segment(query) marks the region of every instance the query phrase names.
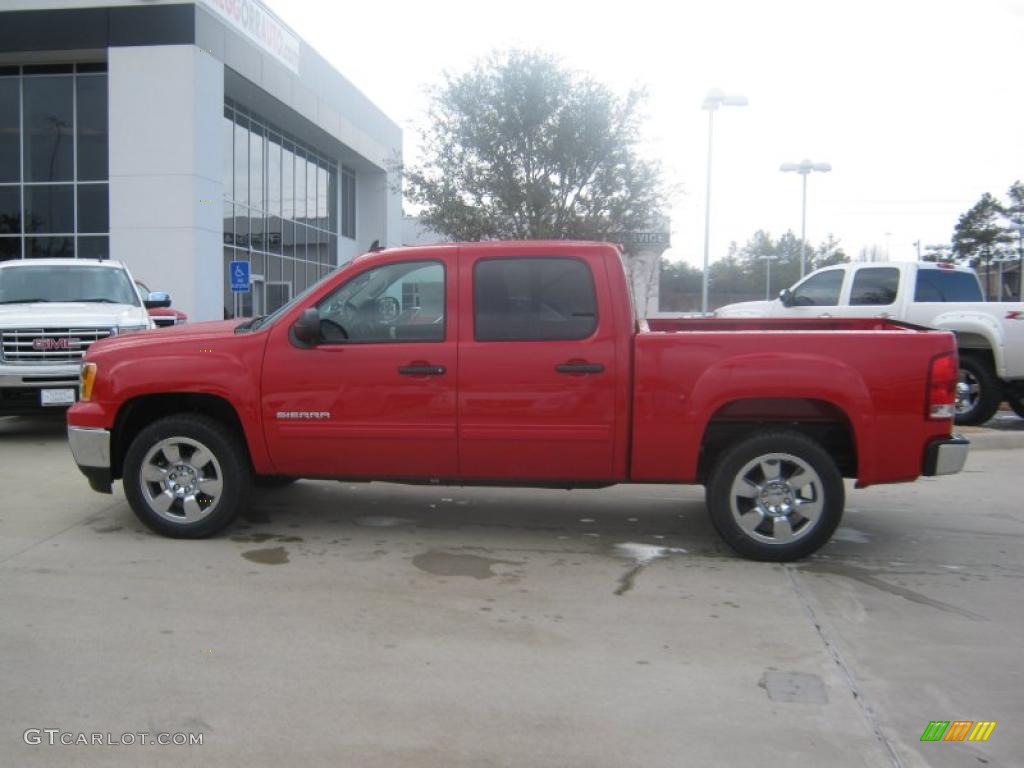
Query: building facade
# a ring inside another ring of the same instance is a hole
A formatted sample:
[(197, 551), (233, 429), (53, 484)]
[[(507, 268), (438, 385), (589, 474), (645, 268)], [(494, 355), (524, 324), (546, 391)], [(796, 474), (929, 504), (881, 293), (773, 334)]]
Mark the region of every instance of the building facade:
[[(386, 169), (401, 156), (402, 130), (268, 9), (254, 0), (51, 2), (7, 3), (0, 15), (0, 259), (65, 256), (120, 259), (150, 288), (169, 291), (176, 306), (195, 320), (267, 313), (376, 241), (388, 246), (401, 243), (401, 198)], [(250, 262), (250, 290), (233, 294), (226, 270), (230, 261)]]

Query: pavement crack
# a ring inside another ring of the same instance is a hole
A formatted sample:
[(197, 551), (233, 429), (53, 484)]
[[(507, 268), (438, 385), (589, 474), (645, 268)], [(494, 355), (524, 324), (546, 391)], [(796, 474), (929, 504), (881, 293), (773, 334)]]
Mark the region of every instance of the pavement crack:
[(946, 612), (956, 614), (975, 621), (988, 621), (987, 617), (939, 600), (934, 599), (913, 590), (895, 585), (878, 578), (871, 570), (854, 565), (825, 561), (816, 561), (798, 567), (811, 573), (823, 573), (844, 576), (870, 587), (902, 598), (912, 602)]
[(892, 744), (885, 735), (873, 708), (866, 699), (857, 682), (853, 672), (816, 613), (810, 599), (797, 578), (797, 568), (786, 564), (784, 568), (790, 581), (796, 596), (815, 629), (825, 648), (840, 671), (869, 728), (888, 757), (893, 768), (905, 768)]

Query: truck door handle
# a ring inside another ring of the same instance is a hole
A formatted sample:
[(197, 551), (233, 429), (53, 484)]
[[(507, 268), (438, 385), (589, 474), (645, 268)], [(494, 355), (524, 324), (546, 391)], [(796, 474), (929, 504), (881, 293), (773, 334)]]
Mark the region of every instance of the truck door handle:
[(825, 312), (827, 313), (822, 313), (817, 317), (822, 318), (831, 318), (833, 314)]
[(401, 366), (397, 369), (400, 375), (417, 376), (431, 376), (442, 375), (446, 373), (446, 367), (426, 364), (409, 364), (411, 365)]
[(604, 372), (605, 369), (603, 364), (582, 362), (569, 362), (567, 363), (559, 364), (555, 366), (555, 370), (560, 373), (567, 374), (595, 374)]

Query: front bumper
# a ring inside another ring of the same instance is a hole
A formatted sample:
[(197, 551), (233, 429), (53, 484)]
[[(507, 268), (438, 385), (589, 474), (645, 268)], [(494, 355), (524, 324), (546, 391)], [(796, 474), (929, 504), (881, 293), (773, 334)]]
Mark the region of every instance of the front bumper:
[(88, 428), (69, 426), (68, 431), (69, 444), (74, 458), (80, 470), (87, 478), (92, 489), (99, 492), (112, 493), (112, 476), (110, 457), (110, 430), (95, 428)]
[(933, 476), (955, 474), (962, 470), (966, 461), (970, 445), (969, 441), (958, 434), (954, 433), (951, 437), (932, 441), (926, 449), (922, 474), (926, 476)]
[(17, 366), (0, 363), (0, 415), (27, 415), (49, 412), (63, 413), (69, 405), (43, 406), (40, 393), (44, 389), (73, 389), (75, 393), (74, 398), (78, 399), (81, 367), (79, 363), (64, 365)]

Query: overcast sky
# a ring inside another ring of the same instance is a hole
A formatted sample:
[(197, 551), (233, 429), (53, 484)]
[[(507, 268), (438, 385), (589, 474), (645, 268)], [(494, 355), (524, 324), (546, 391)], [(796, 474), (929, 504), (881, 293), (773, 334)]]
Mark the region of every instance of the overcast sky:
[(877, 245), (894, 259), (914, 258), (914, 243), (948, 242), (957, 217), (986, 190), (1001, 197), (1013, 181), (1024, 176), (1024, 0), (906, 0), (838, 2), (708, 0), (702, 3), (633, 1), (612, 3), (532, 0), (504, 3), (469, 1), (335, 3), (322, 0), (267, 0), (277, 14), (405, 129), (406, 161), (416, 158), (417, 129), (425, 109), (424, 86), (439, 82), (443, 71), (462, 71), (495, 48), (526, 47), (557, 53), (569, 67), (589, 72), (621, 93), (634, 85), (648, 88), (645, 154), (663, 164), (667, 180), (684, 190), (672, 200), (672, 259), (702, 260), (708, 113), (699, 109), (705, 93), (713, 86), (747, 96), (749, 107), (721, 109), (715, 117), (711, 244), (712, 260), (723, 255), (732, 239), (742, 244), (759, 228), (778, 235), (790, 228), (800, 233), (800, 176), (778, 172), (779, 163), (805, 158), (832, 163), (833, 172), (808, 177), (807, 236), (815, 244), (832, 232), (852, 257), (864, 246)]

